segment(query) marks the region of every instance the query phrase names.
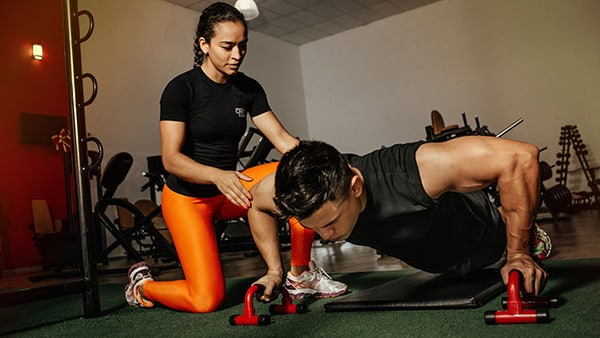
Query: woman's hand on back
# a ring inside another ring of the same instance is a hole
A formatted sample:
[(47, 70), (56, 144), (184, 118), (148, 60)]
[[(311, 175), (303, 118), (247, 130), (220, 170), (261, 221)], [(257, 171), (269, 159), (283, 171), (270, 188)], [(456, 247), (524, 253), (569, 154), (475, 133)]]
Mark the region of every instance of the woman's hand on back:
[(253, 179), (239, 172), (223, 170), (213, 177), (213, 182), (224, 196), (234, 204), (248, 209), (251, 205), (252, 196), (248, 190), (243, 186), (240, 180), (248, 181), (249, 183)]

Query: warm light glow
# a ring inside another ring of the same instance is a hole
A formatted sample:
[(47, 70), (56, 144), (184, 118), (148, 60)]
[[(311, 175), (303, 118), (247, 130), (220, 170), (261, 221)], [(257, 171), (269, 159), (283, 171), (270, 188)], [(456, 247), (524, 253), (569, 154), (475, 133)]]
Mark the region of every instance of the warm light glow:
[(32, 46), (32, 50), (33, 58), (37, 60), (42, 60), (43, 56), (43, 50), (42, 45), (38, 44), (33, 44)]
[(237, 0), (234, 6), (236, 8), (244, 15), (245, 20), (249, 21), (254, 19), (258, 17), (259, 15), (259, 11), (256, 3), (252, 0)]

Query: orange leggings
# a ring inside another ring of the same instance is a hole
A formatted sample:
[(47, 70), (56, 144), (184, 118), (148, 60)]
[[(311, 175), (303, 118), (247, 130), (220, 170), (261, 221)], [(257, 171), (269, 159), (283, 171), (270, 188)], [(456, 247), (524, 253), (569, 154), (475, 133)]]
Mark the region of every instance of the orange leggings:
[[(213, 225), (213, 220), (226, 220), (235, 219), (246, 216), (247, 210), (233, 204), (222, 195), (208, 198), (198, 198), (185, 196), (174, 192), (165, 185), (162, 195), (162, 207), (163, 215), (178, 253), (179, 259), (185, 276), (185, 280), (163, 281), (148, 281), (144, 286), (144, 295), (146, 299), (157, 302), (175, 310), (197, 313), (203, 313), (215, 311), (224, 299), (225, 293), (225, 283), (215, 235)], [(299, 266), (305, 266), (309, 263), (314, 232), (301, 226), (298, 222), (291, 219), (290, 223), (292, 255), (292, 265)], [(276, 170), (277, 163), (273, 162), (247, 169), (243, 173), (253, 178), (252, 182), (241, 181), (248, 190), (255, 184)]]

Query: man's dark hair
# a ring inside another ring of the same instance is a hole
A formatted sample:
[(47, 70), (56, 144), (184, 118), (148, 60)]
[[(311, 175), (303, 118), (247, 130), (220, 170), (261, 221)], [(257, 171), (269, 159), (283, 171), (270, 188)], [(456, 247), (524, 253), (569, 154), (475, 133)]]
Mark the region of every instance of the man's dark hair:
[(287, 216), (292, 216), (301, 220), (310, 216), (322, 206), (325, 202), (344, 198), (349, 188), (354, 173), (344, 158), (337, 149), (330, 145), (319, 141), (301, 141), (298, 145), (283, 155), (278, 166), (275, 179), (275, 196), (274, 201), (280, 212)]

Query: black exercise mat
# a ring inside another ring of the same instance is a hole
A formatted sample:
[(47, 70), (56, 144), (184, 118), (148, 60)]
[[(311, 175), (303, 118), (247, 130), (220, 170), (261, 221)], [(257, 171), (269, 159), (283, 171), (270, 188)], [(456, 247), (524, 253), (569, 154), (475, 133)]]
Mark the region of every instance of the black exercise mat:
[(413, 309), (440, 309), (473, 308), (479, 307), (506, 290), (498, 270), (492, 269), (484, 269), (465, 276), (461, 276), (454, 274), (432, 274), (420, 271), (408, 276), (403, 276), (397, 279), (372, 288), (353, 293), (340, 299), (324, 305), (326, 312), (369, 311)]

